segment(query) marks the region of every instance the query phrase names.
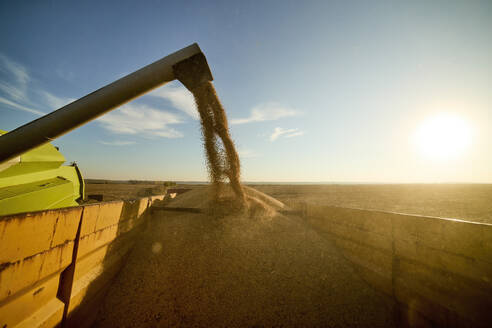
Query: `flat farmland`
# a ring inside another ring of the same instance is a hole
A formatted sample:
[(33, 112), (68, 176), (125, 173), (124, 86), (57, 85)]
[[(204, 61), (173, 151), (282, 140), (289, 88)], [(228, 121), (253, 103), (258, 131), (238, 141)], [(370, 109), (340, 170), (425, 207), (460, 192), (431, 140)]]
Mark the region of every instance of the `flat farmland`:
[(477, 222), (492, 223), (492, 185), (488, 184), (360, 184), (293, 185), (283, 185), (250, 185), (253, 187), (287, 204), (294, 202), (303, 201), (314, 204), (377, 210), (420, 215), (462, 219)]
[[(289, 184), (247, 184), (287, 204), (302, 201), (314, 204), (377, 210), (420, 215), (462, 219), (477, 222), (492, 223), (492, 184), (329, 184), (311, 185)], [(105, 200), (129, 199), (138, 197), (161, 194), (165, 193), (165, 187), (153, 184), (142, 184), (120, 183), (96, 184), (87, 183), (86, 188), (86, 195), (95, 194), (102, 194)], [(180, 184), (176, 188), (202, 188), (204, 185), (188, 185)]]
[(86, 190), (85, 192), (86, 196), (93, 195), (103, 195), (103, 201), (124, 200), (134, 199), (140, 197), (163, 194), (167, 193), (166, 192), (166, 187), (161, 185), (149, 184), (114, 183), (109, 183), (105, 184), (101, 183), (86, 183)]

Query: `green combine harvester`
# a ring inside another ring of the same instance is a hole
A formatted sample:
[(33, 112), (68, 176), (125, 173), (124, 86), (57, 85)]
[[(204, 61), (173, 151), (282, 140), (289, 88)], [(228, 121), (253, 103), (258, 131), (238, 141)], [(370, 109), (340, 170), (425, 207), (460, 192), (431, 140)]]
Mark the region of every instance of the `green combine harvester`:
[[(0, 215), (19, 213), (58, 208), (78, 205), (83, 200), (84, 192), (84, 181), (80, 171), (75, 163), (67, 166), (63, 165), (66, 160), (56, 147), (48, 143), (22, 154), (0, 165)], [(7, 133), (0, 130), (0, 135)]]
[(207, 61), (199, 46), (195, 43), (163, 58), (59, 109), (9, 132), (0, 131), (0, 216), (5, 215), (66, 207), (78, 205), (84, 198), (84, 180), (76, 164), (64, 165), (65, 158), (58, 149), (49, 143), (58, 137), (166, 83), (176, 79), (175, 72), (176, 67), (186, 65), (192, 76), (186, 76), (187, 81), (196, 81), (213, 80)]

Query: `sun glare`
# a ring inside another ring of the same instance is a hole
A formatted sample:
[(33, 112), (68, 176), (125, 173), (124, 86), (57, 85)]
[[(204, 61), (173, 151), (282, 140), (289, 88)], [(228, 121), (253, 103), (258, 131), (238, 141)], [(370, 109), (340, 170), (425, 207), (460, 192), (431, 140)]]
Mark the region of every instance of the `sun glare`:
[(457, 115), (447, 114), (440, 114), (429, 118), (422, 122), (415, 132), (414, 139), (415, 144), (419, 152), (427, 158), (438, 160), (446, 160), (456, 158), (463, 154), (470, 145), (472, 132), (470, 127), (466, 120)]

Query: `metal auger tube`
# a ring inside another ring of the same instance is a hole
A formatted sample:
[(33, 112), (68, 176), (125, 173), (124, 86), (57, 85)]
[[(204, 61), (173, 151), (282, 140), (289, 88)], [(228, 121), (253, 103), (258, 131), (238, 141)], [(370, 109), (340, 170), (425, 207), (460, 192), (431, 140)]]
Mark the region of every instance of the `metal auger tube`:
[(0, 137), (0, 163), (7, 161), (29, 150), (46, 143), (118, 107), (131, 100), (175, 79), (173, 66), (187, 59), (198, 56), (205, 65), (210, 79), (212, 79), (205, 57), (196, 43), (163, 58), (93, 92), (63, 107), (18, 128)]

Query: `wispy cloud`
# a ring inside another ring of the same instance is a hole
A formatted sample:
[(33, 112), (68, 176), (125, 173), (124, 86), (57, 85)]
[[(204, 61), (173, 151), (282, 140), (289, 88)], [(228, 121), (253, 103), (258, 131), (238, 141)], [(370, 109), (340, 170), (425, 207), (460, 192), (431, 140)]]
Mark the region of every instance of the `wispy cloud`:
[[(46, 107), (50, 108), (50, 110), (55, 110), (64, 106), (69, 103), (73, 102), (76, 99), (70, 98), (64, 98), (58, 97), (46, 91), (40, 90), (39, 94), (43, 96)], [(47, 114), (47, 113), (31, 107), (27, 105), (21, 104), (13, 100), (10, 100), (4, 97), (0, 96), (0, 103), (7, 105), (9, 107), (13, 108), (32, 113), (38, 115), (43, 115)], [(27, 100), (24, 100), (23, 103), (31, 103)]]
[(252, 108), (251, 111), (250, 116), (246, 118), (232, 119), (230, 124), (244, 124), (248, 123), (257, 122), (277, 120), (284, 117), (288, 117), (295, 116), (300, 114), (300, 112), (292, 108), (273, 102), (266, 103), (260, 104)]
[[(31, 78), (28, 71), (25, 67), (4, 55), (0, 53), (0, 103), (10, 108), (38, 115), (46, 115), (44, 111), (38, 110), (33, 104), (49, 111), (58, 109), (75, 100), (71, 98), (57, 96), (37, 86), (32, 87)], [(157, 109), (152, 106), (130, 103), (113, 112), (106, 114), (97, 120), (102, 128), (116, 134), (138, 135), (148, 137), (181, 138), (183, 134), (170, 126), (183, 122), (179, 115)], [(180, 85), (172, 84), (151, 93), (151, 96), (167, 100), (177, 109), (196, 119), (199, 117), (195, 107), (193, 97), (189, 91)], [(102, 141), (102, 144), (117, 146), (130, 145), (131, 141), (118, 141), (114, 142)], [(34, 96), (34, 100), (29, 97)]]
[(163, 87), (157, 89), (148, 94), (150, 96), (160, 98), (168, 101), (177, 109), (182, 111), (197, 121), (199, 119), (199, 115), (195, 104), (193, 96), (185, 87), (171, 83)]
[(130, 103), (118, 109), (101, 117), (97, 120), (104, 129), (116, 134), (123, 134), (138, 135), (146, 137), (154, 137), (179, 138), (183, 136), (182, 133), (170, 127), (168, 125), (183, 123), (177, 115), (156, 109), (146, 105), (140, 104), (134, 104)]
[(22, 65), (16, 62), (3, 54), (0, 54), (0, 93), (2, 94), (0, 97), (0, 102), (10, 108), (27, 112), (38, 115), (44, 115), (46, 113), (33, 107), (27, 92), (31, 78), (27, 69)]
[[(4, 54), (0, 54), (0, 102), (8, 107), (38, 115), (45, 115), (46, 113), (35, 108), (33, 108), (33, 104), (37, 104), (36, 107), (49, 109), (49, 111), (57, 109), (75, 100), (71, 98), (65, 98), (56, 96), (51, 93), (40, 88), (32, 85), (30, 76), (27, 68), (11, 59)], [(36, 96), (36, 101), (33, 101), (30, 96)], [(28, 88), (30, 91), (28, 94)]]
[(30, 77), (28, 73), (26, 68), (20, 64), (12, 60), (3, 54), (0, 54), (0, 70), (8, 74), (12, 74), (16, 81), (20, 83), (25, 85), (30, 79)]
[(115, 140), (117, 141), (99, 141), (99, 143), (104, 145), (111, 146), (123, 146), (136, 144), (136, 142), (134, 141), (121, 141)]
[(7, 83), (4, 81), (0, 81), (0, 90), (10, 98), (12, 99), (19, 100), (25, 99), (26, 95), (26, 89), (22, 87), (20, 87), (16, 85), (15, 86)]
[(0, 65), (2, 71), (6, 71), (12, 74), (19, 83), (26, 84), (29, 82), (30, 78), (26, 68), (20, 64), (12, 60), (3, 54), (0, 54), (0, 59), (1, 67)]
[(54, 95), (49, 92), (45, 91), (40, 91), (39, 93), (43, 96), (46, 102), (51, 109), (54, 110), (58, 109), (76, 100), (76, 99), (72, 98), (68, 98), (60, 97)]
[(3, 97), (0, 97), (0, 103), (2, 103), (13, 108), (14, 108), (28, 112), (38, 115), (45, 115), (46, 113), (29, 107), (22, 105), (7, 99)]
[(6, 95), (7, 97), (16, 101), (22, 100), (26, 100), (27, 86), (28, 82), (30, 81), (30, 77), (26, 68), (12, 60), (6, 56), (0, 53), (0, 71), (1, 75), (0, 86), (0, 91)]
[(304, 132), (298, 129), (299, 128), (289, 129), (284, 129), (279, 127), (275, 127), (274, 131), (270, 136), (270, 141), (272, 142), (276, 140), (281, 137), (285, 138), (289, 138), (304, 135)]

